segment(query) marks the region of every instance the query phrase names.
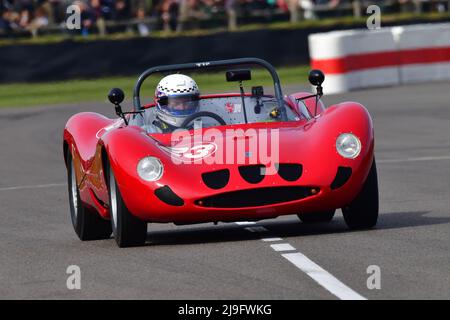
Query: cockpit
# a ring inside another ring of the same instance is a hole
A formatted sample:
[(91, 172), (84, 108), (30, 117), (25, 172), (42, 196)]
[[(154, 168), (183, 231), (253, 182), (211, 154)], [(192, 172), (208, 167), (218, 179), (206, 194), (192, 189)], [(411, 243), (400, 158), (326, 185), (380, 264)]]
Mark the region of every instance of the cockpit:
[[(194, 126), (194, 122), (197, 127), (200, 126), (204, 128), (209, 127), (223, 125), (219, 119), (207, 115), (212, 113), (220, 117), (226, 125), (265, 122), (273, 122), (282, 121), (276, 99), (268, 95), (262, 96), (253, 96), (248, 94), (243, 97), (238, 94), (223, 94), (219, 95), (211, 95), (200, 97), (197, 109), (194, 114), (200, 115), (184, 126), (188, 129)], [(149, 133), (159, 133), (158, 128), (155, 128), (154, 123), (157, 119), (156, 107), (152, 105), (148, 105), (141, 114), (136, 114), (130, 122), (130, 124), (137, 125), (143, 128)], [(286, 104), (287, 121), (296, 121), (309, 118), (308, 114), (295, 112)], [(301, 111), (307, 112), (307, 108), (298, 108)], [(206, 115), (202, 115), (206, 110)]]

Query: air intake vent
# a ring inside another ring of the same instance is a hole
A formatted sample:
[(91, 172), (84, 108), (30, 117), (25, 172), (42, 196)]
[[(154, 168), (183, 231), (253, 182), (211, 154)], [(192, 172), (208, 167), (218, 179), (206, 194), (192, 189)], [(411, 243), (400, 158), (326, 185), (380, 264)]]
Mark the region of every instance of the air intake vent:
[(348, 180), (351, 176), (352, 172), (352, 169), (349, 167), (338, 167), (338, 170), (336, 175), (330, 187), (332, 188), (330, 189), (336, 189), (342, 187)]
[(295, 181), (299, 179), (301, 177), (302, 173), (302, 165), (298, 164), (279, 164), (278, 173), (284, 180), (289, 181)]
[(174, 206), (183, 206), (184, 204), (184, 200), (174, 193), (169, 186), (164, 186), (159, 188), (154, 191), (155, 194), (159, 199), (167, 204)]
[(200, 206), (204, 207), (219, 208), (236, 208), (255, 207), (283, 203), (302, 199), (313, 195), (312, 189), (316, 194), (319, 189), (311, 187), (269, 187), (267, 188), (262, 188), (229, 192), (198, 200), (195, 203)]
[(203, 173), (202, 176), (203, 181), (209, 188), (214, 189), (220, 189), (226, 186), (228, 183), (230, 177), (230, 173), (228, 169), (225, 169), (216, 171), (213, 172)]
[(254, 184), (260, 183), (264, 178), (265, 168), (265, 166), (259, 164), (257, 165), (240, 166), (238, 170), (243, 179), (249, 183)]

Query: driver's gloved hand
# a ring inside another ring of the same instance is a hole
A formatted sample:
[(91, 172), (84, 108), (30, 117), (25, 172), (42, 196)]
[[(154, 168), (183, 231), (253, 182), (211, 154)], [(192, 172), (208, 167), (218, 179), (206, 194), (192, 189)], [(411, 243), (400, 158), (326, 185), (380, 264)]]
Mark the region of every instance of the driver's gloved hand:
[(175, 128), (168, 124), (158, 119), (155, 119), (152, 124), (161, 130), (162, 133), (168, 133), (174, 131)]

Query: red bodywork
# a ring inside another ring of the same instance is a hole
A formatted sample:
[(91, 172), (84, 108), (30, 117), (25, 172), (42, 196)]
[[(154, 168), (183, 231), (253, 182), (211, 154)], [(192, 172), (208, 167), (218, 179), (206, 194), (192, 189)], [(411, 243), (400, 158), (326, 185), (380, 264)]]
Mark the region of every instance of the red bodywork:
[[(108, 189), (103, 169), (106, 161), (110, 162), (121, 194), (127, 207), (132, 214), (146, 222), (173, 222), (178, 224), (204, 222), (254, 220), (276, 217), (282, 215), (321, 211), (344, 207), (354, 199), (361, 189), (366, 179), (374, 157), (374, 136), (372, 120), (367, 110), (360, 103), (346, 102), (325, 108), (320, 101), (317, 112), (319, 116), (312, 119), (286, 122), (258, 123), (222, 126), (214, 128), (224, 132), (231, 128), (279, 128), (279, 151), (280, 163), (295, 163), (303, 165), (303, 173), (297, 181), (288, 182), (277, 175), (268, 175), (258, 184), (250, 184), (240, 176), (237, 165), (223, 164), (206, 165), (174, 164), (169, 154), (161, 150), (160, 146), (169, 141), (169, 134), (157, 134), (149, 135), (139, 126), (125, 126), (119, 119), (109, 119), (97, 113), (80, 113), (70, 118), (64, 130), (64, 150), (72, 152), (81, 199), (87, 206), (93, 207), (104, 219), (109, 219)], [(204, 207), (198, 204), (198, 200), (211, 196), (238, 190), (254, 189), (281, 186), (306, 186), (318, 188), (318, 193), (301, 199), (282, 203), (242, 208), (218, 208)], [(146, 156), (157, 156), (164, 165), (164, 174), (158, 182), (146, 182), (139, 177), (136, 170), (138, 162)], [(336, 152), (336, 138), (342, 133), (351, 132), (360, 139), (362, 147), (360, 154), (354, 159), (345, 159)], [(218, 170), (225, 168), (230, 170), (230, 176), (228, 184), (220, 190), (214, 190), (205, 185), (201, 177), (202, 173)], [(163, 186), (169, 186), (185, 203), (181, 206), (170, 205), (162, 201), (155, 195), (154, 190)], [(330, 187), (336, 177), (339, 167), (351, 168), (352, 175), (341, 187), (334, 189)], [(295, 112), (296, 108), (295, 98), (309, 95), (309, 93), (298, 93), (284, 98), (289, 105)], [(314, 98), (304, 101), (310, 113), (314, 114)]]

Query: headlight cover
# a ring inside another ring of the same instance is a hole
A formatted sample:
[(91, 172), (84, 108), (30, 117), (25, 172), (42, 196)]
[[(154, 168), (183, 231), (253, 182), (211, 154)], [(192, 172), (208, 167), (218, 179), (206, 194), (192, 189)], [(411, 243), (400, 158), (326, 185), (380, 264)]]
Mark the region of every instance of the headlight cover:
[(146, 181), (150, 182), (159, 180), (162, 176), (164, 171), (164, 168), (161, 162), (158, 158), (149, 156), (151, 157), (146, 157), (140, 160), (137, 166), (137, 172), (140, 178)]
[(350, 159), (355, 159), (359, 154), (361, 150), (361, 143), (359, 139), (354, 135), (350, 133), (342, 133), (344, 134), (340, 134), (336, 141), (336, 148), (338, 152), (342, 157)]

